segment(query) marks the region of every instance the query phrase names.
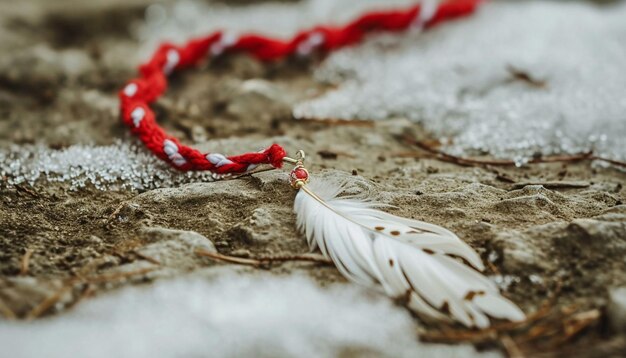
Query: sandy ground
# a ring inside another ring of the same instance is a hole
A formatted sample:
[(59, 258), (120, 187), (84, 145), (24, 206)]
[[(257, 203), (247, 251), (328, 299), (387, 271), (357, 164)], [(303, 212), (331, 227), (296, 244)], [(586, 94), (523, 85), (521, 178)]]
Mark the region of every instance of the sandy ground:
[[(521, 350), (527, 354), (586, 356), (617, 356), (626, 350), (626, 336), (611, 328), (612, 319), (605, 314), (610, 289), (626, 285), (626, 207), (625, 174), (615, 169), (593, 168), (588, 162), (535, 164), (522, 168), (483, 165), (461, 166), (438, 159), (401, 139), (407, 135), (418, 140), (430, 140), (428, 133), (407, 120), (339, 125), (292, 120), (291, 105), (325, 90), (309, 76), (315, 63), (288, 62), (268, 65), (243, 57), (220, 60), (201, 69), (174, 76), (169, 92), (155, 107), (164, 128), (184, 141), (206, 150), (217, 148), (226, 153), (261, 147), (272, 140), (284, 144), (291, 152), (303, 148), (310, 156), (309, 169), (323, 177), (360, 175), (374, 183), (374, 196), (394, 206), (390, 212), (446, 226), (475, 248), (491, 266), (488, 273), (500, 282), (504, 292), (528, 313), (539, 312), (534, 331), (524, 328), (499, 335), (469, 337), (482, 346)], [(164, 278), (225, 264), (196, 256), (188, 246), (202, 236), (210, 240), (221, 254), (251, 256), (307, 253), (304, 238), (295, 231), (292, 205), (295, 192), (287, 186), (285, 173), (276, 170), (236, 180), (211, 183), (195, 183), (143, 192), (102, 191), (89, 187), (71, 192), (68, 184), (40, 181), (33, 185), (10, 186), (0, 181), (0, 311), (10, 320), (62, 314), (89, 297), (127, 285), (143, 285)], [(133, 141), (117, 117), (116, 90), (134, 74), (136, 45), (128, 29), (143, 18), (144, 1), (95, 1), (74, 5), (71, 12), (63, 11), (71, 1), (29, 1), (0, 3), (0, 148), (37, 143), (60, 149), (77, 143), (110, 144), (116, 140)], [(307, 263), (287, 263), (268, 267), (270, 274), (285, 275), (303, 271), (320, 283), (345, 282), (333, 267)], [(424, 325), (425, 337), (438, 341), (453, 341), (468, 337), (444, 335), (440, 325)], [(88, 278), (63, 290), (69, 278)]]

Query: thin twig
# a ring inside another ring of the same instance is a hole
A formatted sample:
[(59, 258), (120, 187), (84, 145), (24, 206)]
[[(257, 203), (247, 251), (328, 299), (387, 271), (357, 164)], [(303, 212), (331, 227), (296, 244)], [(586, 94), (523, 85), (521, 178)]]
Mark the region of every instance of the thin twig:
[(445, 327), (439, 331), (431, 332), (427, 332), (420, 334), (420, 339), (426, 342), (441, 343), (457, 343), (462, 342), (477, 343), (494, 342), (498, 337), (510, 332), (514, 332), (525, 327), (529, 327), (548, 316), (551, 312), (551, 306), (546, 309), (541, 309), (533, 314), (528, 316), (524, 321), (514, 322), (503, 322), (481, 330), (456, 329), (449, 327)]
[(141, 253), (137, 251), (132, 251), (132, 253), (133, 253), (140, 258), (149, 262), (157, 265), (161, 265), (161, 262), (156, 259), (152, 257)]
[(114, 210), (112, 214), (111, 213), (107, 219), (106, 218), (105, 224), (110, 224), (117, 216), (126, 205), (127, 203), (128, 202), (124, 201), (123, 202), (119, 204), (117, 208)]
[(108, 282), (136, 275), (141, 275), (154, 270), (154, 268), (146, 268), (133, 271), (99, 275), (85, 278), (78, 277), (74, 277), (70, 279), (58, 290), (43, 300), (28, 313), (25, 318), (27, 320), (31, 320), (39, 317), (46, 312), (58, 302), (62, 298), (64, 294), (73, 289), (78, 284), (95, 284)]
[(328, 265), (333, 265), (332, 261), (327, 259), (320, 255), (308, 254), (301, 255), (291, 255), (269, 256), (262, 257), (256, 258), (263, 262), (279, 262), (298, 261), (313, 262)]
[(497, 266), (492, 262), (490, 260), (486, 260), (486, 263), (489, 268), (493, 274), (494, 273), (496, 275), (500, 275), (501, 273)]
[(533, 185), (540, 185), (544, 187), (549, 189), (562, 188), (585, 188), (590, 186), (590, 183), (585, 181), (533, 181), (529, 182), (516, 183), (511, 187), (514, 189), (520, 189), (526, 186)]
[(475, 331), (464, 329), (466, 330), (456, 329), (445, 329), (445, 330), (433, 332), (425, 332), (420, 334), (419, 339), (425, 342), (434, 343), (457, 344), (461, 342), (476, 343), (480, 343), (492, 341), (497, 337), (496, 331), (493, 329), (487, 329)]
[(218, 260), (237, 264), (248, 265), (257, 267), (277, 262), (300, 261), (313, 262), (323, 264), (332, 264), (332, 261), (329, 260), (320, 255), (310, 255), (312, 254), (299, 255), (266, 256), (251, 258), (246, 258), (242, 257), (225, 255), (203, 250), (196, 250), (196, 254)]
[(522, 358), (526, 357), (524, 355), (519, 348), (516, 343), (511, 337), (510, 335), (506, 334), (505, 334), (500, 337), (500, 341), (509, 358)]
[(536, 356), (539, 350), (553, 350), (577, 337), (586, 329), (600, 320), (602, 314), (600, 310), (596, 309), (581, 312), (577, 312), (578, 307), (574, 305), (563, 307), (558, 309), (554, 306), (556, 295), (560, 290), (560, 282), (557, 282), (555, 293), (549, 297), (539, 310), (533, 314), (528, 316), (526, 320), (519, 322), (508, 322), (495, 324), (488, 328), (482, 330), (454, 329), (448, 326), (442, 326), (438, 332), (428, 332), (420, 334), (420, 338), (425, 341), (443, 343), (453, 343), (466, 342), (478, 344), (494, 343), (499, 342), (509, 357)]
[(33, 308), (25, 317), (26, 320), (31, 320), (37, 318), (47, 311), (59, 301), (63, 296), (63, 295), (72, 290), (74, 286), (73, 283), (68, 283), (63, 286), (52, 294), (46, 298)]
[(202, 250), (196, 250), (195, 253), (200, 256), (207, 257), (218, 260), (231, 263), (239, 264), (243, 265), (258, 266), (262, 265), (262, 262), (258, 260), (238, 257), (234, 256), (229, 256)]
[(613, 165), (622, 167), (626, 168), (626, 162), (619, 161), (607, 158), (596, 156), (592, 157), (597, 160), (603, 161)]
[(150, 272), (155, 270), (155, 268), (145, 268), (126, 272), (118, 272), (110, 274), (106, 274), (98, 275), (90, 277), (83, 278), (78, 280), (79, 282), (83, 282), (95, 284), (107, 282), (121, 279), (126, 278), (137, 275), (142, 275)]
[(245, 173), (231, 177), (225, 180), (232, 180), (239, 179), (244, 177), (248, 177), (253, 175), (256, 174), (269, 171), (276, 170), (276, 168), (272, 167), (266, 167), (268, 168), (264, 168), (256, 169), (256, 170)]
[(515, 322), (502, 322), (495, 324), (488, 328), (479, 330), (455, 329), (451, 327), (445, 326), (439, 331), (421, 333), (420, 337), (423, 341), (437, 343), (454, 343), (465, 342), (476, 343), (493, 342), (498, 336), (508, 332), (514, 332), (525, 327), (530, 327), (549, 316), (553, 310), (556, 302), (556, 299), (561, 289), (561, 283), (559, 280), (553, 292), (543, 303), (540, 309), (533, 313), (526, 316), (526, 320)]
[(90, 297), (96, 292), (94, 284), (88, 283), (84, 287), (82, 292), (77, 299), (70, 303), (66, 308), (66, 309), (70, 309), (74, 307), (84, 300)]
[(565, 335), (559, 338), (556, 342), (556, 344), (561, 344), (566, 342), (570, 340), (579, 334), (583, 330), (596, 322), (600, 319), (601, 315), (600, 311), (597, 309), (593, 309), (588, 311), (582, 312), (575, 314), (570, 318), (564, 322), (564, 327)]
[[(478, 165), (482, 166), (486, 165), (497, 166), (516, 166), (519, 164), (512, 160), (492, 159), (483, 159), (457, 156), (446, 153), (436, 148), (431, 144), (424, 141), (418, 141), (405, 135), (404, 141), (434, 155), (436, 159), (464, 166), (469, 166)], [(528, 161), (528, 164), (552, 163), (559, 162), (568, 162), (591, 161), (597, 160), (606, 162), (621, 167), (626, 168), (626, 162), (623, 162), (594, 155), (591, 151), (587, 153), (583, 153), (571, 155), (550, 156), (544, 157), (534, 158)], [(405, 157), (410, 157), (412, 153), (399, 153)], [(423, 157), (422, 153), (414, 153), (414, 157)]]
[(33, 248), (28, 248), (25, 253), (22, 257), (20, 267), (20, 275), (23, 276), (27, 275), (29, 271), (29, 268), (30, 260), (34, 252)]

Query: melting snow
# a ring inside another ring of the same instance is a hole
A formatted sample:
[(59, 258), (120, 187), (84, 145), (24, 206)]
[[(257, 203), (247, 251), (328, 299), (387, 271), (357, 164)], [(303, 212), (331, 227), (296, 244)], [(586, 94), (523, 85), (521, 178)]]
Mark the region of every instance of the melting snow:
[[(449, 143), (448, 150), (456, 154), (488, 153), (497, 157), (514, 158), (521, 163), (537, 154), (578, 153), (592, 150), (597, 154), (619, 160), (626, 160), (626, 77), (623, 72), (626, 61), (626, 3), (602, 9), (588, 3), (536, 2), (512, 2), (508, 3), (488, 3), (473, 17), (445, 24), (427, 33), (417, 34), (376, 36), (363, 45), (343, 50), (330, 56), (316, 72), (317, 79), (339, 84), (338, 89), (299, 105), (294, 110), (296, 117), (359, 119), (384, 119), (392, 117), (406, 117), (421, 123), (436, 136)], [(528, 74), (530, 81), (522, 80)]]

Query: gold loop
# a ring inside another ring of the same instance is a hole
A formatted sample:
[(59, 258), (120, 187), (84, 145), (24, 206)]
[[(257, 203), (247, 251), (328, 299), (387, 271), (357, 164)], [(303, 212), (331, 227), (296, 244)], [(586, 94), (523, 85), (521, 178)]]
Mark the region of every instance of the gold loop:
[(296, 153), (296, 158), (293, 158), (285, 156), (282, 161), (288, 163), (295, 165), (293, 166), (301, 166), (305, 163), (304, 162), (306, 156), (304, 151), (299, 149)]

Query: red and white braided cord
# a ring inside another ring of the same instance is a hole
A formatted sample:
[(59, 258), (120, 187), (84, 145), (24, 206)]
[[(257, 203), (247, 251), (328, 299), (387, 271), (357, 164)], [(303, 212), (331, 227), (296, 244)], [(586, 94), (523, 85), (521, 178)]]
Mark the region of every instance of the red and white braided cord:
[(326, 53), (361, 41), (366, 33), (378, 31), (399, 32), (415, 26), (429, 28), (443, 21), (471, 14), (482, 0), (450, 0), (439, 4), (433, 9), (423, 8), (419, 3), (405, 10), (375, 11), (365, 14), (344, 26), (337, 27), (319, 26), (298, 33), (290, 40), (274, 39), (255, 34), (245, 34), (236, 38), (219, 31), (208, 36), (194, 39), (182, 46), (165, 43), (160, 46), (149, 61), (139, 67), (141, 77), (131, 80), (119, 93), (122, 119), (140, 139), (150, 151), (176, 168), (184, 171), (195, 170), (208, 170), (218, 174), (241, 173), (248, 171), (260, 164), (268, 164), (277, 168), (281, 167), (286, 153), (280, 145), (274, 144), (260, 152), (227, 157), (216, 153), (204, 153), (182, 144), (175, 138), (167, 135), (155, 120), (155, 114), (149, 107), (167, 88), (167, 76), (176, 70), (192, 67), (200, 62), (206, 56), (217, 56), (225, 52), (245, 52), (263, 61), (270, 61), (284, 58), (293, 55), (309, 55), (313, 50)]

